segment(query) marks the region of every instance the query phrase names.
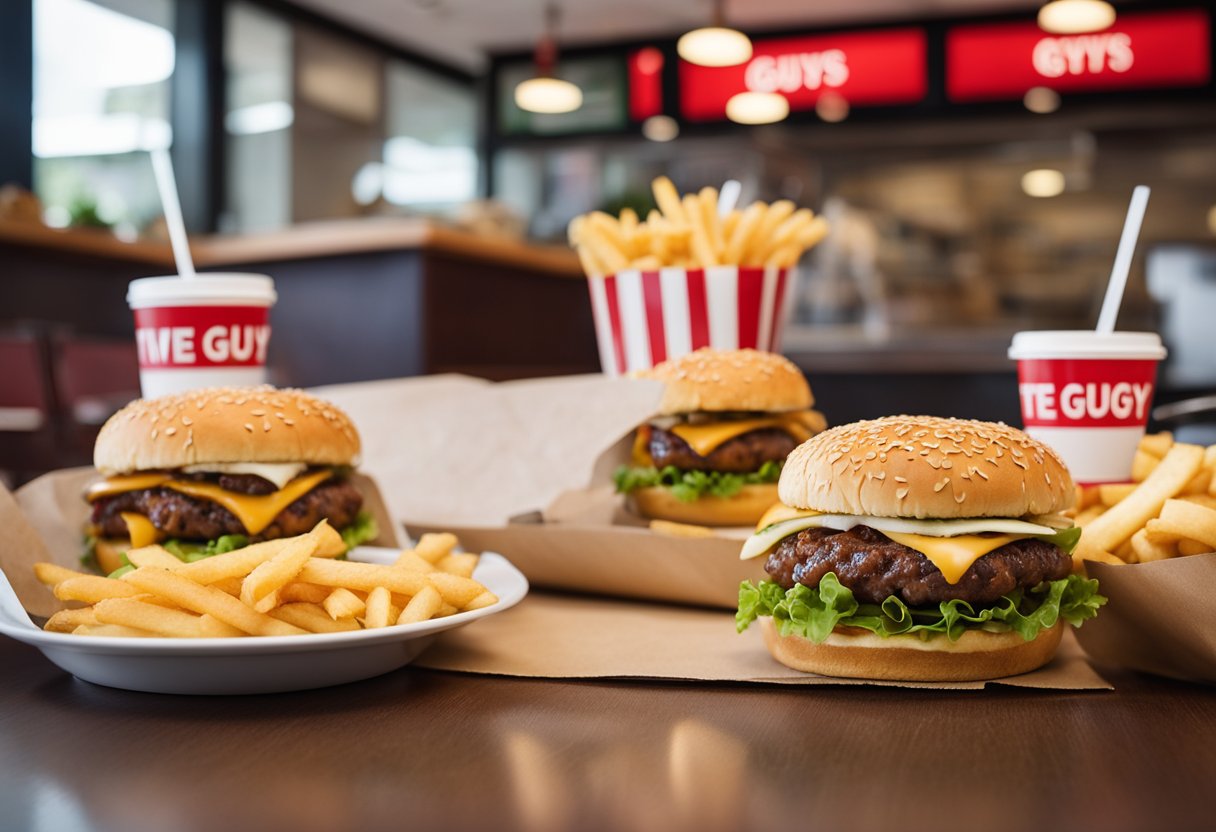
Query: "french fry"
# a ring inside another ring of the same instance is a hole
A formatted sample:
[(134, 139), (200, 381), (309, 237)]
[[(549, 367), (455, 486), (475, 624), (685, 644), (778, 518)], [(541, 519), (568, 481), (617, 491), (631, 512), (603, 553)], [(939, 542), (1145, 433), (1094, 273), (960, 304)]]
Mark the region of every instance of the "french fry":
[(583, 234), (585, 240), (594, 234), (598, 234), (617, 251), (623, 253), (629, 249), (620, 225), (616, 219), (601, 211), (595, 211), (587, 215), (586, 225)]
[(1176, 534), (1178, 538), (1201, 542), (1209, 547), (1208, 552), (1216, 548), (1216, 510), (1182, 500), (1170, 499), (1165, 502), (1159, 517), (1155, 522), (1157, 528), (1166, 533)]
[(1097, 504), (1083, 510), (1076, 515), (1075, 522), (1077, 526), (1086, 527), (1105, 512), (1107, 507), (1101, 504)]
[(208, 614), (203, 614), (199, 618), (200, 637), (209, 638), (221, 638), (246, 637), (246, 633), (239, 629), (221, 621)]
[(1193, 479), (1185, 486), (1182, 493), (1195, 495), (1202, 494), (1206, 495), (1211, 484), (1212, 478), (1212, 472), (1210, 469), (1202, 468)]
[(224, 592), (230, 595), (239, 597), (241, 590), (243, 580), (243, 576), (234, 575), (207, 585)]
[(491, 606), (499, 601), (498, 597), (486, 589), (465, 605), (463, 609), (469, 611)]
[(801, 254), (801, 249), (795, 245), (791, 244), (779, 248), (765, 259), (763, 265), (766, 267), (776, 267), (780, 268), (792, 266), (796, 264)]
[(396, 624), (405, 624), (428, 620), (438, 613), (444, 602), (438, 591), (431, 587), (426, 587), (409, 601), (396, 619)]
[(1132, 536), (1131, 541), (1132, 548), (1137, 557), (1137, 561), (1143, 563), (1171, 558), (1175, 556), (1176, 552), (1172, 546), (1154, 540), (1150, 540), (1145, 529), (1141, 529)]
[(1190, 556), (1209, 553), (1215, 551), (1216, 547), (1202, 542), (1190, 539), (1182, 539), (1178, 541), (1177, 547), (1180, 556)]
[(139, 594), (138, 590), (118, 579), (89, 575), (69, 578), (56, 584), (53, 591), (56, 598), (66, 601), (78, 601), (88, 604), (93, 604), (104, 599), (129, 597)]
[(1134, 482), (1139, 483), (1145, 481), (1159, 463), (1161, 459), (1145, 452), (1138, 450), (1133, 458), (1132, 473), (1132, 478)]
[(683, 206), (691, 230), (690, 247), (698, 267), (704, 268), (718, 265), (717, 255), (713, 248), (700, 205), (700, 199), (695, 195), (689, 194), (684, 197)]
[(156, 637), (153, 633), (126, 626), (113, 624), (98, 624), (94, 625), (81, 625), (71, 632), (75, 635), (133, 638), (141, 638)]
[(441, 595), (444, 601), (451, 604), (461, 610), (481, 593), (485, 591), (485, 587), (476, 581), (471, 579), (439, 572), (429, 574), (428, 579)]
[(372, 589), (368, 594), (363, 621), (364, 628), (371, 629), (385, 627), (390, 623), (391, 593), (385, 586), (379, 586)]
[(664, 176), (660, 176), (652, 181), (652, 191), (655, 198), (655, 202), (662, 214), (670, 221), (678, 225), (688, 226), (690, 218), (685, 214), (684, 208), (677, 191), (670, 179)]
[(321, 606), (303, 602), (296, 602), (279, 605), (268, 614), (279, 623), (296, 628), (302, 632), (319, 633), (348, 632), (359, 629), (359, 624), (353, 619), (332, 619)]
[(767, 206), (759, 202), (754, 202), (743, 211), (731, 234), (723, 255), (724, 262), (742, 264), (745, 253), (751, 245), (757, 229), (767, 213)]
[(386, 587), (389, 591), (411, 596), (416, 594), (424, 587), (430, 585), (434, 577), (391, 566), (344, 561), (333, 561), (313, 558), (304, 565), (298, 577), (305, 582), (328, 586), (362, 590), (369, 592), (378, 587)]
[(809, 209), (804, 208), (795, 211), (775, 228), (768, 239), (764, 241), (764, 247), (757, 252), (760, 258), (766, 260), (779, 250), (785, 248), (791, 248), (798, 249), (796, 241), (800, 234), (811, 224), (813, 215)]
[(200, 617), (180, 610), (170, 609), (133, 599), (113, 598), (98, 602), (94, 607), (95, 614), (98, 620), (104, 624), (113, 624), (136, 628), (159, 636), (185, 638), (197, 638), (202, 636), (200, 625)]
[(1077, 510), (1081, 511), (1095, 505), (1101, 504), (1100, 493), (1100, 486), (1078, 486), (1076, 488), (1078, 493), (1076, 503)]
[(451, 553), (458, 544), (458, 540), (454, 534), (448, 533), (428, 533), (421, 536), (415, 549), (417, 555), (433, 565)]
[[(121, 580), (140, 590), (170, 599), (184, 608), (199, 613), (206, 613), (223, 622), (253, 635), (293, 635), (303, 633), (302, 629), (253, 610), (236, 598), (212, 587), (200, 585), (181, 575), (182, 570), (170, 571), (155, 567), (142, 567), (126, 574)], [(339, 563), (332, 561), (319, 561), (325, 563)]]
[(718, 193), (716, 189), (710, 186), (706, 186), (698, 193), (698, 201), (701, 209), (702, 219), (710, 246), (714, 253), (716, 260), (720, 261), (721, 254), (725, 246), (724, 237), (718, 212)]
[(330, 595), (335, 590), (331, 587), (326, 587), (295, 581), (284, 586), (279, 592), (279, 603), (304, 602), (318, 604), (322, 604)]
[(691, 538), (705, 538), (714, 536), (714, 530), (709, 527), (656, 519), (650, 521), (649, 527), (652, 532), (674, 537)]
[(1137, 488), (1137, 484), (1103, 484), (1098, 486), (1098, 495), (1100, 503), (1108, 507), (1114, 506), (1123, 499), (1128, 496)]
[(433, 563), (417, 554), (415, 550), (408, 549), (403, 551), (394, 564), (395, 566), (423, 573), (424, 574), (432, 571), (434, 567)]
[(830, 227), (826, 219), (821, 216), (816, 216), (799, 234), (796, 241), (800, 247), (804, 250), (814, 247), (826, 237), (829, 232)]
[(1173, 434), (1170, 432), (1159, 432), (1161, 433), (1147, 435), (1142, 438), (1139, 444), (1139, 450), (1143, 452), (1159, 459), (1164, 457), (1173, 443)]
[(293, 579), (317, 549), (318, 530), (329, 525), (323, 518), (313, 532), (289, 539), (285, 546), (272, 558), (256, 566), (242, 582), (240, 599), (259, 612), (266, 612), (277, 604), (277, 591)]
[(260, 564), (271, 559), (281, 551), (290, 538), (284, 538), (259, 542), (234, 551), (202, 559), (182, 566), (175, 571), (183, 577), (200, 584), (213, 584), (226, 579), (236, 577), (242, 579)]
[(333, 620), (346, 619), (353, 619), (363, 614), (366, 608), (365, 601), (346, 588), (339, 588), (332, 591), (323, 601), (322, 606)]
[(71, 578), (86, 577), (96, 577), (80, 571), (70, 569), (53, 563), (41, 562), (34, 564), (35, 578), (44, 585), (53, 586)]
[(662, 261), (657, 257), (653, 255), (645, 255), (634, 259), (630, 264), (630, 268), (647, 271), (653, 271), (662, 268)]
[(579, 244), (581, 245), (576, 246), (576, 251), (585, 274), (590, 277), (602, 277), (610, 273), (597, 258), (588, 246)]
[(435, 565), (437, 570), (467, 578), (471, 578), (479, 560), (479, 555), (468, 553), (461, 553), (447, 556)]
[(721, 218), (721, 226), (723, 242), (724, 247), (731, 238), (735, 229), (740, 221), (743, 213), (737, 209), (732, 209), (725, 217)]
[(1208, 494), (1183, 494), (1177, 498), (1183, 501), (1193, 503), (1211, 509), (1216, 509), (1216, 497)]
[(126, 554), (128, 561), (136, 567), (145, 566), (157, 566), (169, 569), (176, 569), (183, 566), (183, 562), (161, 546), (156, 544), (129, 550)]
[(1143, 483), (1123, 500), (1087, 525), (1078, 545), (1078, 551), (1085, 552), (1112, 551), (1121, 545), (1161, 512), (1166, 501), (1178, 494), (1192, 478), (1202, 463), (1205, 449), (1196, 445), (1175, 444)]
[(780, 200), (768, 206), (763, 218), (757, 227), (752, 237), (752, 243), (744, 253), (741, 262), (745, 265), (760, 265), (761, 259), (770, 239), (777, 228), (795, 212), (795, 206), (790, 200)]
[(71, 633), (79, 626), (92, 626), (102, 623), (97, 620), (93, 607), (84, 607), (75, 609), (66, 609), (58, 611), (51, 616), (44, 625), (45, 630), (54, 632)]

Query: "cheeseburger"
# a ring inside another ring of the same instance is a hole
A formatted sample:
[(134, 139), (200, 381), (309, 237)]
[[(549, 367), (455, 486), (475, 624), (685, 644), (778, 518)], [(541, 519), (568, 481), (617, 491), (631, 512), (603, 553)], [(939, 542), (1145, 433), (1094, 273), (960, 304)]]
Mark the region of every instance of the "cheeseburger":
[(1076, 496), (1069, 473), (1054, 450), (1003, 424), (930, 417), (898, 416), (840, 426), (814, 437), (792, 453), (780, 477), (779, 492), (784, 505), (775, 509), (743, 547), (742, 558), (766, 557), (767, 581), (741, 584), (737, 622), (740, 632), (760, 616), (767, 646), (777, 660), (798, 670), (840, 677), (916, 681), (980, 680), (1025, 673), (1051, 660), (1066, 622), (1077, 627), (1107, 600), (1097, 593), (1097, 582), (1073, 574), (1070, 554), (1081, 533), (1063, 514)]
[(814, 399), (805, 378), (797, 367), (780, 355), (752, 350), (718, 351), (706, 348), (658, 365), (637, 375), (666, 383), (657, 416), (637, 430), (630, 466), (622, 466), (615, 474), (616, 491), (627, 494), (635, 511), (645, 517), (714, 526), (753, 525), (777, 500), (776, 484), (787, 455), (799, 444), (825, 427), (823, 415), (811, 409)]
[(251, 542), (303, 534), (324, 518), (342, 534), (348, 548), (376, 537), (375, 523), (362, 509), (363, 498), (347, 476), (359, 459), (360, 439), (348, 416), (331, 404), (301, 391), (259, 387), (203, 389), (129, 404), (106, 422), (95, 443), (94, 464), (106, 478), (92, 485), (84, 494), (92, 508), (89, 539), (100, 570), (108, 574), (124, 566), (124, 550), (157, 543), (186, 560), (237, 549)]

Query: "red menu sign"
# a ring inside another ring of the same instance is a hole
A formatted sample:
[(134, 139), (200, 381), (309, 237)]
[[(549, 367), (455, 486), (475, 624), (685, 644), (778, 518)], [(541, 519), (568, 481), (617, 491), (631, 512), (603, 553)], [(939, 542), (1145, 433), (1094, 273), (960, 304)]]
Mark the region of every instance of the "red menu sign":
[(727, 101), (735, 94), (746, 91), (782, 93), (789, 101), (791, 110), (811, 110), (822, 93), (836, 92), (852, 105), (882, 105), (914, 103), (923, 99), (927, 91), (926, 38), (923, 28), (902, 28), (867, 32), (831, 34), (754, 41), (754, 55), (748, 63), (730, 67), (706, 67), (681, 61), (679, 66), (680, 104), (684, 117), (693, 121), (723, 120)]
[(947, 93), (951, 101), (962, 102), (1020, 98), (1029, 89), (1040, 85), (1064, 92), (1080, 92), (1205, 85), (1211, 78), (1209, 16), (1205, 10), (1189, 9), (1151, 13), (1120, 13), (1114, 26), (1101, 32), (1078, 35), (1054, 35), (1043, 32), (1035, 22), (967, 25), (952, 28), (946, 35)]

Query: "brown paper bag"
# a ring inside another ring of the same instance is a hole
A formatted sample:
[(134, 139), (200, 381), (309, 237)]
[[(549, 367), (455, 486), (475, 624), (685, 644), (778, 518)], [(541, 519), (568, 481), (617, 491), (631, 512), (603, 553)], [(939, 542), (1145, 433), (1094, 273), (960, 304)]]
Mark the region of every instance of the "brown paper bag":
[(1098, 579), (1100, 590), (1109, 600), (1097, 617), (1078, 630), (1078, 639), (1087, 653), (1100, 664), (1114, 665), (1180, 679), (1216, 684), (1216, 606), (1212, 602), (1212, 588), (1216, 586), (1216, 554), (1206, 554), (1141, 564), (1113, 565), (1090, 562), (1087, 567), (1090, 576)]
[(496, 618), (491, 626), (466, 628), (445, 634), (415, 664), (435, 669), (523, 677), (554, 678), (621, 678), (812, 685), (867, 684), (952, 690), (977, 690), (994, 683), (1022, 687), (1070, 690), (1108, 690), (1112, 687), (1091, 669), (1073, 639), (1067, 633), (1055, 660), (1037, 671), (990, 682), (938, 683), (876, 682), (825, 677), (797, 672), (775, 661), (764, 647), (758, 626), (737, 635), (731, 613), (606, 599), (578, 598), (533, 592), (522, 604)]

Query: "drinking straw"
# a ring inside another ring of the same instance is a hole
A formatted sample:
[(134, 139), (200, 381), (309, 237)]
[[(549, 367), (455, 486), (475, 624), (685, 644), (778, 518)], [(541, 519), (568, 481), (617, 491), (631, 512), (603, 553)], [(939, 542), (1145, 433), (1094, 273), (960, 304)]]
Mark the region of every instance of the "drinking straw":
[(152, 164), (178, 272), (185, 279), (193, 279), (196, 275), (189, 247), (171, 160), (169, 153), (163, 149), (150, 150)]
[(1133, 255), (1150, 193), (1149, 187), (1141, 185), (1134, 189), (1124, 227), (1098, 321), (1096, 331), (1105, 335), (1113, 332), (1127, 281)]
[(737, 180), (731, 179), (724, 182), (719, 192), (718, 207), (718, 216), (723, 219), (734, 209), (739, 197), (741, 190), (741, 183)]

